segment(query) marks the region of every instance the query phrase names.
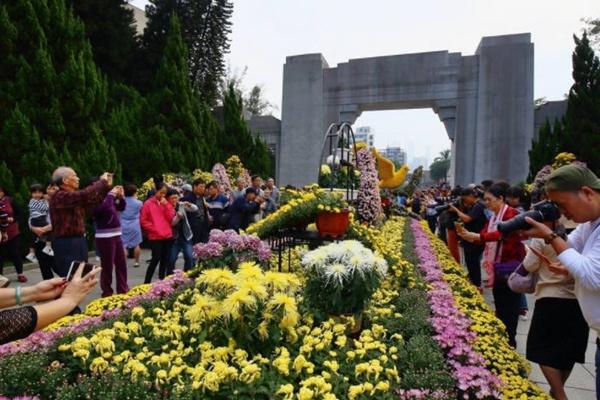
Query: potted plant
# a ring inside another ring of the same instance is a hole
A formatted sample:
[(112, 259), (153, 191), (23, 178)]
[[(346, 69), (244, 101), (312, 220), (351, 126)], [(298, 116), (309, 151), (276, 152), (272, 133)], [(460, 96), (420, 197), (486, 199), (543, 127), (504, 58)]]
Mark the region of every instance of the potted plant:
[(343, 194), (338, 192), (324, 192), (319, 195), (318, 212), (316, 220), (316, 225), (321, 237), (329, 236), (333, 238), (337, 238), (343, 236), (347, 231), (349, 224), (349, 211), (347, 203), (343, 198)]
[(355, 330), (360, 330), (360, 323), (366, 305), (379, 286), (385, 275), (388, 267), (386, 261), (355, 240), (348, 240), (320, 247), (303, 255), (301, 262), (305, 272), (306, 280), (304, 291), (304, 298), (310, 308), (322, 316), (354, 316), (359, 323), (355, 325)]

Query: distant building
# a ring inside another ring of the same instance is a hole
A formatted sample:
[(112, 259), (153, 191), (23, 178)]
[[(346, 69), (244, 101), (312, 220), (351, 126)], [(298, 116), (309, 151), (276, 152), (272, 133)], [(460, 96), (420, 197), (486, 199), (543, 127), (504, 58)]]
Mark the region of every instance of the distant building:
[(381, 149), (380, 152), (384, 157), (400, 165), (403, 165), (407, 163), (407, 156), (406, 152), (400, 147), (386, 147), (388, 148)]
[(146, 27), (147, 23), (147, 18), (145, 14), (145, 11), (137, 7), (132, 4), (126, 4), (125, 7), (132, 10), (134, 19), (135, 19), (136, 31), (138, 35), (143, 35), (144, 28)]
[(374, 147), (374, 134), (370, 126), (364, 126), (362, 127), (358, 127), (354, 132), (355, 142), (357, 143), (362, 142), (366, 144), (370, 148)]

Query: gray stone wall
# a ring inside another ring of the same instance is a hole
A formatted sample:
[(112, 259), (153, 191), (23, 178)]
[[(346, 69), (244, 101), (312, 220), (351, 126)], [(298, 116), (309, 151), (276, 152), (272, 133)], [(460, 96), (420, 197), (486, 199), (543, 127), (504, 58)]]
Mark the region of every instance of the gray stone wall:
[(533, 47), (529, 33), (483, 38), (475, 54), (470, 56), (443, 51), (350, 60), (330, 69), (321, 53), (288, 57), (284, 66), (282, 120), (278, 172), (280, 184), (302, 185), (316, 182), (325, 132), (331, 123), (346, 122), (353, 123), (363, 111), (422, 108), (432, 108), (443, 123), (452, 142), (453, 161), (450, 176), (455, 184), (467, 184), (489, 178), (516, 182), (526, 177), (528, 166), (527, 154), (533, 135)]

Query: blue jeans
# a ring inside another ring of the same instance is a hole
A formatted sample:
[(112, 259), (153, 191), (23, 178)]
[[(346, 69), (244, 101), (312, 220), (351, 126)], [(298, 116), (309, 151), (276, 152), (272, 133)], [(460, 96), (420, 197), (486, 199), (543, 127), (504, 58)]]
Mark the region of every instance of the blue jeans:
[(171, 264), (174, 268), (178, 255), (182, 250), (184, 257), (184, 271), (190, 270), (194, 265), (194, 258), (192, 250), (192, 240), (187, 240), (178, 239), (174, 241), (171, 251)]

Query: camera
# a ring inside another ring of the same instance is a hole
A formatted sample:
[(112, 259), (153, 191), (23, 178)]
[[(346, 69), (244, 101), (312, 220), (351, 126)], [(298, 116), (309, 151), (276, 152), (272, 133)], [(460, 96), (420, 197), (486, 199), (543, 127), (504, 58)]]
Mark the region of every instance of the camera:
[(531, 227), (525, 220), (525, 217), (529, 217), (538, 222), (547, 221), (555, 221), (560, 219), (561, 215), (560, 211), (556, 205), (550, 201), (546, 200), (533, 205), (532, 210), (523, 213), (507, 221), (498, 223), (497, 228), (504, 236), (518, 230), (525, 230)]
[(457, 208), (460, 208), (462, 203), (460, 199), (456, 200), (455, 200), (446, 204), (441, 205), (436, 207), (435, 208), (436, 213), (439, 214), (443, 212), (448, 210), (450, 208), (450, 204)]

